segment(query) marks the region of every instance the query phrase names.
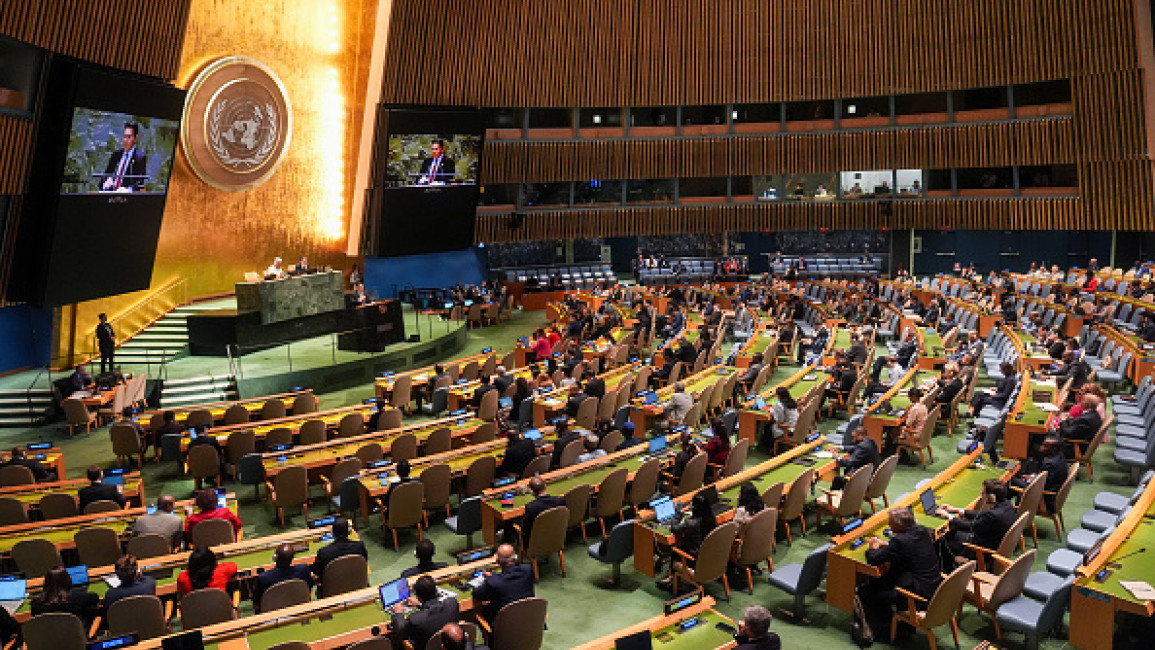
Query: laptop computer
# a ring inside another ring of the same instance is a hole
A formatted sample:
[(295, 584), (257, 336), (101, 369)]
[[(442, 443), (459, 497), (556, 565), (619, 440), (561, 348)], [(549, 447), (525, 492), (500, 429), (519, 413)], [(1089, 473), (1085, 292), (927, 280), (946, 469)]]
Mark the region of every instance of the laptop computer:
[(920, 501), (925, 514), (931, 516), (939, 517), (938, 511), (938, 506), (932, 489), (927, 488), (920, 495)]
[(652, 391), (648, 391), (645, 396), (643, 401), (644, 405), (652, 405), (657, 403), (658, 399), (656, 392)]
[(764, 399), (759, 395), (755, 400), (755, 409), (762, 410), (766, 408), (766, 404)]
[(667, 524), (677, 518), (677, 509), (675, 504), (669, 495), (657, 498), (650, 502), (650, 506), (654, 511), (657, 522), (661, 525)]
[(652, 650), (653, 644), (650, 630), (644, 630), (615, 639), (614, 650)]
[(379, 595), (383, 610), (387, 610), (396, 604), (405, 601), (410, 595), (410, 590), (407, 578), (402, 578), (391, 582), (387, 583), (379, 587)]
[(118, 648), (122, 648), (136, 645), (139, 641), (139, 636), (135, 633), (126, 634), (90, 642), (86, 646), (87, 650), (112, 650)]
[(545, 444), (543, 436), (540, 430), (536, 429), (531, 429), (522, 433), (522, 435), (525, 439), (530, 440), (537, 446), (541, 446)]
[(657, 436), (649, 440), (648, 456), (655, 456), (664, 453), (667, 447), (667, 442), (665, 436)]
[(26, 595), (26, 581), (23, 575), (17, 574), (0, 576), (0, 605), (7, 609), (10, 613), (14, 613), (24, 602)]
[(71, 580), (74, 587), (87, 585), (89, 581), (88, 570), (88, 565), (78, 565), (65, 568)]
[(504, 409), (507, 408), (511, 408), (513, 404), (513, 401), (511, 397), (503, 397), (499, 399), (499, 403), (500, 407)]

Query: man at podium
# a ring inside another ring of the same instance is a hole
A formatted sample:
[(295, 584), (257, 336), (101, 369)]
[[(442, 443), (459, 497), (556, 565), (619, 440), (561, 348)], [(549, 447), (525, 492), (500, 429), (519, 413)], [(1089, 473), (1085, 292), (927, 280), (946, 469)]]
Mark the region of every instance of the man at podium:
[(442, 139), (434, 139), (430, 148), (430, 158), (425, 159), (420, 168), (418, 185), (441, 184), (452, 182), (455, 176), (455, 162), (445, 154), (444, 143)]
[(121, 143), (123, 148), (111, 154), (104, 173), (101, 189), (105, 191), (143, 191), (146, 175), (146, 155), (137, 148), (137, 143), (139, 126), (135, 122), (125, 123)]

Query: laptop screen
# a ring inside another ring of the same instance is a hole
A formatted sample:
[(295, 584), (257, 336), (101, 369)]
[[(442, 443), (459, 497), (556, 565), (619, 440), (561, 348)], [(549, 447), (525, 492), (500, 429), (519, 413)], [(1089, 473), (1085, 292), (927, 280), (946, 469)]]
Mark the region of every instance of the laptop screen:
[(925, 489), (920, 495), (920, 500), (925, 513), (925, 514), (930, 515), (936, 514), (937, 506), (935, 498), (932, 489)]
[(107, 475), (103, 478), (103, 482), (108, 485), (120, 486), (124, 486), (124, 475)]
[(652, 638), (650, 630), (644, 630), (625, 636), (619, 638), (615, 640), (614, 650), (651, 650), (653, 646), (652, 643)]
[(407, 579), (402, 578), (397, 580), (383, 585), (379, 587), (380, 598), (383, 608), (387, 609), (400, 602), (408, 598), (410, 595), (409, 585)]
[(649, 452), (651, 454), (660, 452), (666, 449), (666, 439), (663, 435), (653, 438), (649, 442)]
[(14, 601), (24, 599), (26, 594), (26, 579), (10, 576), (6, 576), (0, 579), (0, 601)]
[(116, 648), (122, 648), (136, 645), (139, 640), (138, 636), (134, 633), (127, 634), (91, 642), (87, 644), (88, 650), (112, 650)]
[(542, 437), (542, 433), (537, 429), (531, 429), (522, 433), (523, 437), (529, 440), (534, 441), (540, 440)]
[(652, 391), (646, 393), (644, 400), (644, 404), (649, 405), (655, 404), (658, 400), (658, 397), (656, 393)]
[(658, 521), (663, 522), (674, 518), (676, 514), (675, 505), (670, 497), (666, 496), (654, 500), (650, 503), (655, 512), (655, 515)]
[(73, 586), (78, 586), (88, 584), (88, 569), (87, 565), (76, 565), (78, 566), (67, 567), (66, 570), (72, 582)]
[(760, 396), (755, 399), (755, 406), (757, 409), (761, 409), (765, 408), (766, 404), (764, 399)]
[(513, 403), (512, 397), (502, 397), (499, 401), (499, 405), (503, 408), (511, 408)]

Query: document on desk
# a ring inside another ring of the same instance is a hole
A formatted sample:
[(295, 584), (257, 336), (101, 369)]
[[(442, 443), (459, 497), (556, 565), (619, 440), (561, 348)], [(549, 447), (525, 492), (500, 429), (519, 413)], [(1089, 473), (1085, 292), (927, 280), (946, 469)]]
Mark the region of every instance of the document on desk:
[(1120, 581), (1120, 584), (1135, 597), (1142, 600), (1155, 600), (1155, 588), (1148, 583), (1143, 581)]

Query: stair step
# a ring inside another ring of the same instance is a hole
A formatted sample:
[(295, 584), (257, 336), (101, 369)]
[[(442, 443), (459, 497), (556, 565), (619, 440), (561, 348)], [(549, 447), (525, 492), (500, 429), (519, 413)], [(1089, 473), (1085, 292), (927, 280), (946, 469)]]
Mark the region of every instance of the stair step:
[(216, 393), (203, 393), (187, 396), (175, 397), (166, 395), (161, 397), (161, 403), (164, 407), (183, 406), (190, 406), (198, 404), (205, 404), (238, 399), (238, 394), (235, 392), (218, 392)]
[(228, 385), (235, 384), (236, 379), (235, 376), (230, 375), (214, 376), (211, 375), (207, 376), (202, 376), (179, 379), (170, 379), (165, 381), (165, 386), (166, 390), (171, 387), (202, 383), (211, 383)]
[(51, 406), (53, 398), (50, 394), (33, 394), (30, 398), (20, 397), (0, 397), (0, 409), (16, 407), (26, 407), (30, 404), (33, 406)]
[(163, 391), (163, 395), (182, 395), (200, 392), (213, 392), (226, 391), (231, 389), (235, 389), (235, 383), (229, 384), (196, 384), (172, 387), (166, 385)]

